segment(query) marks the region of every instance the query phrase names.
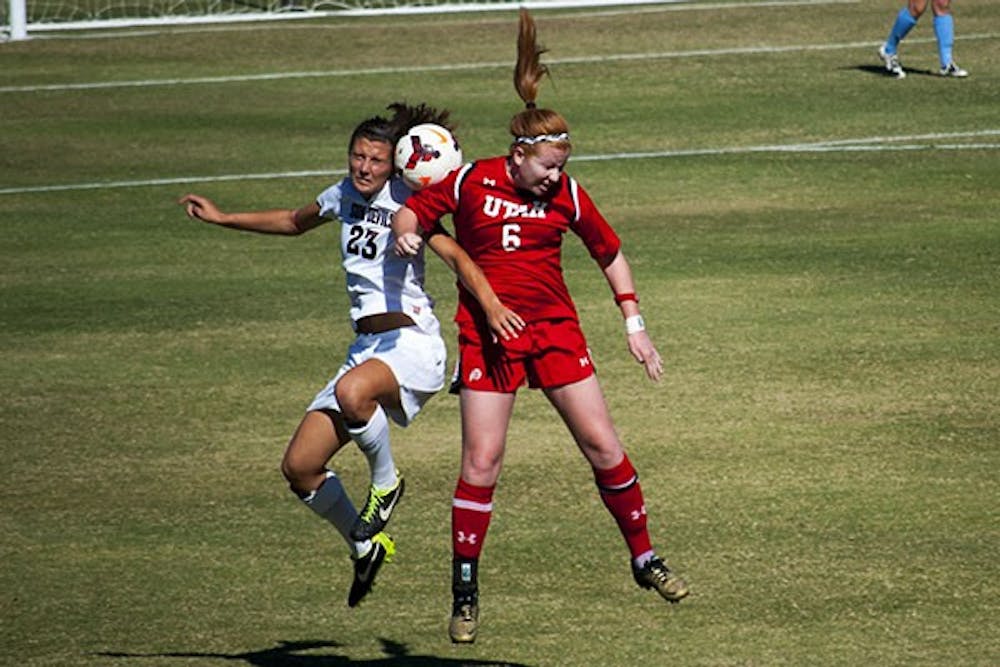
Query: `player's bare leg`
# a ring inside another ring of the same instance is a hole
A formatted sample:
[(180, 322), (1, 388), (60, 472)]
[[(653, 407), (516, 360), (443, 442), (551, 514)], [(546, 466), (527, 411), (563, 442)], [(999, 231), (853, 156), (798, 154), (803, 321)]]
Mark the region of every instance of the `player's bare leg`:
[(676, 602), (689, 594), (688, 586), (682, 578), (673, 573), (666, 564), (653, 550), (647, 528), (647, 513), (637, 475), (623, 448), (615, 430), (596, 376), (592, 376), (578, 382), (545, 391), (547, 397), (560, 414), (584, 455), (591, 464), (601, 499), (616, 521), (632, 557), (631, 567), (634, 579), (641, 588), (654, 589), (667, 601)]
[(357, 510), (336, 474), (326, 467), (328, 460), (351, 439), (338, 413), (323, 411), (310, 411), (303, 417), (284, 454), (281, 469), (291, 488), (307, 507), (334, 527), (348, 546), (354, 565), (354, 576), (348, 598), (348, 606), (356, 606), (371, 589), (376, 575), (382, 564), (391, 557), (395, 547), (390, 538), (382, 532), (369, 540), (354, 540), (349, 533), (358, 517)]
[(454, 643), (471, 643), (475, 641), (479, 627), (479, 606), (478, 563), (492, 513), (492, 495), (501, 471), (508, 425), (513, 409), (515, 395), (462, 389), (460, 398), (463, 426), (461, 476), (454, 495), (452, 512), (453, 574), (452, 584), (453, 600), (452, 614), (449, 626), (449, 636)]
[(351, 536), (356, 540), (365, 540), (384, 530), (404, 490), (404, 482), (395, 465), (390, 444), (390, 433), (388, 419), (384, 408), (398, 408), (400, 388), (395, 375), (387, 365), (377, 359), (370, 359), (350, 371), (337, 381), (336, 395), (348, 433), (368, 460), (371, 476), (368, 498), (351, 531)]

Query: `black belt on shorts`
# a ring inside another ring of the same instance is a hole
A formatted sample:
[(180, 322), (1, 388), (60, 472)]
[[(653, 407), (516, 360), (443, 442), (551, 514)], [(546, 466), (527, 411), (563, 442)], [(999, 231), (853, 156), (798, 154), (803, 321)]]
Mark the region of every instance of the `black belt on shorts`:
[(385, 332), (408, 326), (414, 326), (415, 322), (407, 315), (401, 312), (388, 312), (369, 316), (361, 318), (355, 322), (355, 329), (357, 333), (364, 334), (376, 334)]

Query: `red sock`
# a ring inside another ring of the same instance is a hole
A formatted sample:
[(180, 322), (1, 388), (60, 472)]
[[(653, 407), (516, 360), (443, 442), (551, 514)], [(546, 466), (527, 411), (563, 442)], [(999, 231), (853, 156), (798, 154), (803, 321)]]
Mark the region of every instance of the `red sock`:
[(652, 547), (647, 528), (647, 514), (641, 489), (636, 472), (626, 455), (620, 464), (612, 468), (603, 470), (594, 468), (595, 480), (602, 500), (616, 521), (629, 549), (633, 559), (651, 551)]
[(467, 559), (477, 559), (480, 555), (492, 513), (492, 498), (495, 486), (483, 487), (470, 484), (459, 478), (452, 502), (452, 535), (453, 553), (456, 558)]

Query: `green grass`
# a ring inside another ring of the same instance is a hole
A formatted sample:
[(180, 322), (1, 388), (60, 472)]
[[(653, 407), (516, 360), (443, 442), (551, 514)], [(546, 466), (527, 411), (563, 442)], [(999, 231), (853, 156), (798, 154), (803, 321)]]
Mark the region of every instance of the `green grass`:
[[(919, 74), (937, 67), (929, 15), (913, 31), (902, 61), (917, 71), (901, 82), (880, 75), (874, 56), (898, 2), (828, 5), (538, 13), (539, 30), (554, 65), (540, 99), (569, 117), (578, 160), (570, 165), (623, 237), (651, 332), (668, 363), (664, 381), (651, 386), (627, 353), (621, 324), (599, 272), (574, 237), (566, 240), (565, 267), (617, 426), (641, 475), (655, 543), (693, 584), (692, 598), (670, 608), (632, 584), (623, 543), (595, 493), (590, 472), (542, 396), (521, 393), (482, 567), (483, 628), (475, 646), (454, 648), (446, 639), (450, 568), (449, 503), (458, 467), (459, 426), (455, 398), (442, 393), (393, 444), (409, 490), (392, 527), (400, 551), (362, 608), (346, 609), (349, 563), (337, 538), (288, 494), (276, 466), (305, 405), (338, 366), (350, 337), (333, 227), (294, 240), (239, 234), (189, 222), (174, 201), (191, 189), (230, 208), (304, 204), (336, 176), (30, 191), (39, 187), (341, 168), (352, 125), (398, 98), (451, 107), (468, 156), (492, 155), (507, 146), (506, 123), (518, 105), (509, 80), (514, 47), (514, 14), (366, 19), (0, 44), (0, 87), (484, 63), (482, 68), (115, 88), (0, 92), (0, 262), (0, 453), (6, 483), (0, 489), (0, 662), (13, 665), (533, 665), (994, 665), (999, 663), (1000, 437), (1000, 175), (998, 163), (1000, 37), (989, 0), (956, 4), (957, 58), (973, 75), (963, 82)], [(728, 151), (758, 146), (991, 131), (995, 133), (865, 144), (878, 150), (785, 153)], [(454, 278), (434, 259), (428, 275), (453, 353)], [(349, 450), (335, 461), (357, 498), (366, 484), (363, 458)], [(855, 45), (774, 53), (712, 54), (715, 50), (808, 45)], [(588, 155), (697, 150), (694, 155), (594, 161)], [(613, 61), (612, 55), (695, 51), (703, 55)], [(410, 27), (413, 46), (393, 46)]]

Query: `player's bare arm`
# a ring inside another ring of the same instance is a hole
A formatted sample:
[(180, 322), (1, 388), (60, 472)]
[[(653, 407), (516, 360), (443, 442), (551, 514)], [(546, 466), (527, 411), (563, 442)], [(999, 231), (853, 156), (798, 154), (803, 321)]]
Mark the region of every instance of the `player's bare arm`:
[(663, 371), (662, 359), (645, 329), (645, 325), (639, 309), (638, 297), (634, 297), (635, 293), (634, 281), (630, 267), (623, 253), (619, 251), (615, 258), (602, 269), (615, 297), (631, 295), (635, 298), (616, 299), (626, 323), (626, 332), (629, 351), (637, 361), (643, 365), (649, 378), (654, 381), (659, 381)]
[[(520, 316), (503, 305), (493, 290), (483, 272), (450, 235), (443, 233), (434, 233), (426, 241), (431, 248), (456, 274), (461, 282), (473, 295), (483, 308), (489, 325), (494, 334), (505, 340), (518, 337), (518, 332), (524, 328), (524, 321)], [(404, 205), (393, 216), (392, 229), (396, 237), (395, 252), (401, 256), (415, 256), (425, 241), (418, 232), (418, 223), (416, 214)]]
[(481, 269), (458, 244), (450, 235), (443, 233), (435, 233), (427, 239), (428, 246), (454, 271), (465, 288), (469, 290), (481, 305), (486, 315), (488, 323), (494, 334), (505, 340), (518, 337), (518, 333), (524, 328), (525, 324), (522, 318), (503, 304), (495, 293)]
[(418, 233), (418, 221), (415, 213), (404, 205), (393, 215), (392, 224), (392, 230), (395, 236), (394, 251), (402, 257), (416, 256), (423, 244), (423, 239)]
[(211, 199), (195, 194), (188, 194), (180, 198), (179, 203), (184, 206), (189, 217), (216, 225), (237, 229), (267, 234), (296, 235), (303, 233), (322, 224), (326, 220), (319, 215), (319, 205), (314, 202), (297, 209), (277, 209), (232, 213), (223, 212)]

